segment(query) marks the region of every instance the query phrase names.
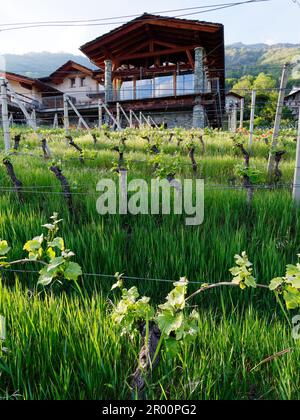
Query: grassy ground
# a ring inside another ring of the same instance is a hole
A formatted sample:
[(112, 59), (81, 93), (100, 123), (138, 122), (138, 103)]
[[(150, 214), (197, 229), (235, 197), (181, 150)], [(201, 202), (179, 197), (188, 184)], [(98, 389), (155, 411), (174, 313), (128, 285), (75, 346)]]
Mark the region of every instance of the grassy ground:
[[(63, 172), (71, 184), (76, 217), (70, 217), (57, 180), (48, 169), (48, 163), (37, 157), (41, 152), (33, 135), (29, 135), (21, 142), (20, 154), (11, 157), (17, 177), (24, 183), (24, 203), (20, 204), (11, 188), (4, 166), (0, 166), (0, 237), (7, 239), (12, 246), (11, 259), (20, 258), (25, 241), (43, 232), (41, 227), (54, 211), (58, 211), (64, 220), (61, 233), (85, 272), (112, 275), (117, 271), (133, 277), (171, 279), (186, 275), (191, 282), (216, 282), (229, 279), (235, 253), (246, 250), (255, 268), (255, 275), (259, 283), (268, 284), (273, 277), (283, 275), (286, 263), (295, 263), (300, 241), (300, 210), (295, 208), (288, 188), (272, 191), (262, 188), (255, 192), (252, 206), (247, 205), (245, 191), (213, 187), (217, 185), (241, 184), (233, 168), (243, 160), (234, 149), (229, 134), (213, 133), (204, 137), (206, 149), (204, 153), (200, 144), (197, 150), (198, 174), (206, 179), (205, 220), (201, 226), (186, 227), (182, 216), (99, 216), (96, 211), (96, 183), (103, 177), (118, 178), (111, 170), (118, 153), (111, 150), (116, 141), (101, 137), (95, 149), (90, 136), (81, 136), (75, 141), (84, 148), (85, 165), (79, 162), (78, 153), (58, 135), (51, 135), (49, 145), (56, 160), (60, 159)], [(0, 296), (0, 313), (7, 318), (7, 353), (3, 353), (0, 360), (0, 397), (26, 399), (125, 399), (130, 398), (130, 375), (134, 370), (140, 342), (123, 339), (108, 315), (112, 278), (84, 276), (82, 283), (83, 300), (75, 292), (40, 295), (34, 289), (36, 274), (22, 273), (4, 273), (2, 277)], [(272, 296), (263, 291), (247, 292), (218, 290), (209, 292), (197, 300), (201, 319), (198, 337), (195, 344), (187, 346), (174, 360), (164, 356), (147, 389), (147, 398), (222, 399), (299, 399), (299, 351), (291, 336), (291, 329)], [(153, 164), (149, 163), (146, 141), (136, 136), (126, 142), (125, 158), (130, 161), (128, 177), (149, 179), (153, 176)], [(176, 151), (180, 162), (178, 177), (193, 177), (192, 168), (186, 150), (174, 141), (163, 145), (164, 160), (172, 162)], [(172, 285), (139, 279), (127, 283), (137, 285), (142, 292), (161, 304)], [(284, 183), (291, 183), (294, 165), (295, 142), (286, 136), (279, 145), (287, 151), (281, 166)], [(266, 180), (267, 144), (257, 138), (252, 153), (251, 164), (262, 171), (262, 177)], [(290, 347), (296, 348), (292, 352), (251, 371), (262, 359)]]

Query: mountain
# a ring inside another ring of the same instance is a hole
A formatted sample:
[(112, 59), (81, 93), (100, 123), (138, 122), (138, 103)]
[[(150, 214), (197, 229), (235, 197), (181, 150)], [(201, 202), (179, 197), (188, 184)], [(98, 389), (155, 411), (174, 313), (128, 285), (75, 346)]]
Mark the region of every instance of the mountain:
[(251, 75), (256, 76), (261, 72), (271, 73), (276, 79), (279, 79), (281, 74), (283, 64), (287, 62), (294, 64), (298, 62), (299, 64), (298, 69), (295, 69), (292, 73), (292, 79), (300, 79), (300, 44), (293, 44), (283, 43), (271, 45), (263, 44), (246, 45), (242, 43), (235, 43), (226, 47), (226, 73), (227, 78), (233, 78), (237, 79), (244, 75)]
[(46, 77), (62, 65), (69, 60), (77, 61), (78, 63), (90, 68), (95, 68), (86, 57), (80, 55), (76, 55), (65, 53), (56, 53), (42, 52), (40, 53), (27, 53), (23, 55), (9, 54), (4, 54), (3, 57), (5, 58), (6, 70), (12, 72), (35, 78), (40, 77)]
[[(276, 79), (280, 79), (281, 69), (283, 64), (288, 61), (294, 63), (298, 61), (300, 63), (300, 44), (293, 44), (283, 43), (272, 45), (271, 46), (263, 43), (250, 45), (246, 45), (242, 43), (235, 43), (226, 47), (226, 75), (228, 79), (237, 79), (244, 75), (251, 75), (255, 76), (262, 72), (271, 73)], [(40, 53), (28, 53), (23, 55), (5, 54), (6, 64), (7, 71), (23, 74), (32, 77), (44, 77), (48, 75), (67, 61), (72, 60), (88, 67), (95, 68), (86, 57), (80, 55), (76, 55), (65, 53), (54, 53), (42, 52)], [(300, 64), (299, 66), (299, 72), (293, 72), (292, 79), (300, 79)]]

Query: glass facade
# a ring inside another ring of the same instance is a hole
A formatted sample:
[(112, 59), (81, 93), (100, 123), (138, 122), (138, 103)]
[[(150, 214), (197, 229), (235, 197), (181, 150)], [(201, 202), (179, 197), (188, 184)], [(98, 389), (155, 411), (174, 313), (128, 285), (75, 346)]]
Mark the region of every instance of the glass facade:
[[(165, 76), (157, 77), (151, 79), (136, 80), (136, 99), (160, 98), (174, 95), (174, 80), (173, 75), (169, 76)], [(177, 83), (176, 90), (178, 96), (183, 95), (188, 95), (194, 93), (194, 74), (186, 74), (184, 75), (178, 75), (176, 79), (177, 79)], [(134, 100), (133, 81), (123, 82), (120, 94), (120, 101)]]

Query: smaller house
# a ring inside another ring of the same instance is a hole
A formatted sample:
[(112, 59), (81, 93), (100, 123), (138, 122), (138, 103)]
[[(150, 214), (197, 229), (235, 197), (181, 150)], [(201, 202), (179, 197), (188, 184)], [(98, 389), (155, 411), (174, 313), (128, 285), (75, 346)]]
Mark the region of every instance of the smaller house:
[[(10, 72), (0, 72), (0, 77), (5, 78), (8, 82), (8, 89), (12, 89), (18, 96), (18, 98), (26, 107), (34, 109), (39, 109), (43, 107), (43, 102), (45, 97), (49, 97), (54, 96), (60, 94), (56, 89), (49, 86), (42, 82), (42, 81), (25, 76)], [(14, 100), (9, 94), (9, 106), (13, 107), (16, 105)]]
[[(45, 83), (49, 86), (58, 90), (63, 94), (67, 94), (71, 97), (77, 105), (87, 105), (96, 102), (95, 97), (104, 91), (104, 87), (100, 85), (95, 76), (95, 72), (92, 70), (82, 65), (70, 60), (59, 68), (49, 76), (39, 79), (41, 82)], [(61, 108), (62, 94), (57, 100), (58, 101), (54, 101), (51, 97), (48, 104), (48, 108)]]
[(296, 120), (297, 119), (299, 114), (300, 100), (300, 87), (293, 87), (292, 91), (285, 97), (285, 104), (291, 111)]
[(226, 111), (227, 113), (234, 108), (234, 106), (239, 110), (243, 107), (244, 101), (244, 97), (236, 93), (231, 91), (226, 94)]

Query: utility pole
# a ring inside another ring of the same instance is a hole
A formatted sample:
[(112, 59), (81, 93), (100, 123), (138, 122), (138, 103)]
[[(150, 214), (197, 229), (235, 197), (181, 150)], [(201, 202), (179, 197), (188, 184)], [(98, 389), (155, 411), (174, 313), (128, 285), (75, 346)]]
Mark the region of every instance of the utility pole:
[(250, 130), (249, 145), (249, 149), (251, 149), (252, 148), (254, 131), (254, 122), (255, 114), (256, 96), (256, 90), (253, 90), (252, 92), (251, 107), (250, 126)]
[(283, 68), (283, 69), (280, 88), (277, 107), (275, 122), (274, 129), (273, 137), (268, 163), (268, 172), (269, 176), (271, 176), (273, 171), (274, 163), (274, 157), (273, 152), (277, 145), (277, 142), (279, 134), (281, 120), (282, 116), (282, 112), (284, 104), (285, 94), (287, 84), (289, 75), (289, 64), (285, 64)]
[(293, 189), (293, 198), (296, 204), (300, 205), (300, 106), (299, 109), (298, 127), (297, 144), (296, 158), (295, 171)]
[(1, 79), (1, 95), (2, 115), (2, 120), (4, 139), (5, 151), (9, 151), (10, 149), (10, 125), (8, 113), (8, 108), (7, 87), (7, 82), (5, 79)]

